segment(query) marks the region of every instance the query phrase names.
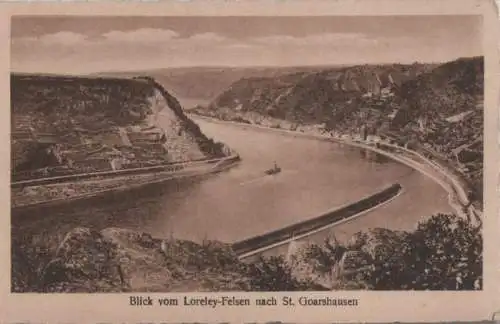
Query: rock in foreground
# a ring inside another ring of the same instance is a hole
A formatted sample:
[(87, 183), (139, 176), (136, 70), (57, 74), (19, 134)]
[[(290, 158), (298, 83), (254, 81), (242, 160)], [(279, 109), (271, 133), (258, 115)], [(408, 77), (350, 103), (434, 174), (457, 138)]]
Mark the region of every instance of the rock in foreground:
[[(45, 292), (88, 292), (159, 291), (193, 291), (248, 290), (248, 283), (240, 270), (240, 263), (227, 245), (214, 242), (207, 242), (201, 245), (186, 241), (153, 239), (150, 235), (125, 229), (109, 228), (99, 232), (86, 228), (75, 228), (67, 234), (57, 248), (55, 255), (39, 273), (38, 290)], [(19, 263), (15, 274), (21, 274)]]

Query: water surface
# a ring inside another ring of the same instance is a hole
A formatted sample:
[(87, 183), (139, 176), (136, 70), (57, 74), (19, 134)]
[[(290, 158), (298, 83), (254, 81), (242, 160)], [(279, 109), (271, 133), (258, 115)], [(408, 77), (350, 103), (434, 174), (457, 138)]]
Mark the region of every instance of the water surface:
[[(332, 208), (356, 201), (365, 196), (370, 195), (396, 182), (402, 185), (404, 191), (398, 198), (379, 208), (351, 221), (335, 227), (331, 231), (340, 239), (346, 239), (359, 230), (376, 227), (396, 229), (412, 229), (417, 221), (434, 213), (452, 211), (448, 205), (446, 192), (430, 179), (408, 167), (394, 162), (379, 163), (366, 159), (362, 151), (339, 144), (266, 132), (254, 128), (214, 123), (203, 120), (196, 120), (205, 134), (227, 144), (241, 155), (242, 163), (228, 171), (197, 180), (176, 180), (164, 185), (97, 201), (90, 204), (82, 204), (25, 215), (13, 215), (12, 221), (14, 233), (63, 233), (77, 226), (87, 226), (98, 230), (108, 227), (122, 227), (150, 233), (157, 237), (173, 237), (200, 242), (204, 239), (214, 239), (230, 243), (260, 234), (316, 216)], [(274, 176), (263, 176), (264, 169), (271, 168), (275, 160), (284, 171)]]

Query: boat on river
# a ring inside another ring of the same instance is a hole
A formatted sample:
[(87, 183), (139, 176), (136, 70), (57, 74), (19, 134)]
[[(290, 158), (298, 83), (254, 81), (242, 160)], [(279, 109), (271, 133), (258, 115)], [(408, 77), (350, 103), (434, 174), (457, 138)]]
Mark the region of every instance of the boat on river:
[(273, 168), (272, 168), (265, 170), (265, 174), (268, 175), (272, 175), (280, 173), (282, 171), (280, 167), (276, 164), (276, 162), (275, 161)]

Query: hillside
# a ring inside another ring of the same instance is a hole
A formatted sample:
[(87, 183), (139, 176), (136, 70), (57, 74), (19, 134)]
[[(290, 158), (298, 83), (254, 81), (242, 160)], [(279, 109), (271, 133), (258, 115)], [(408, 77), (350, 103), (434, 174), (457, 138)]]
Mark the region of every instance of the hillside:
[(421, 76), (404, 84), (401, 96), (404, 100), (391, 125), (394, 131), (407, 138), (412, 138), (423, 145), (422, 149), (428, 152), (443, 163), (449, 165), (463, 175), (476, 194), (475, 199), (482, 201), (483, 179), (484, 109), (484, 63), (482, 57), (457, 60), (441, 65), (432, 72)]
[[(333, 236), (321, 244), (298, 244), (296, 249), (290, 249), (289, 257), (285, 258), (276, 256), (258, 259), (254, 262), (242, 262), (229, 245), (214, 241), (206, 241), (202, 244), (179, 240), (172, 237), (167, 239), (156, 239), (147, 234), (119, 228), (108, 228), (98, 231), (85, 228), (76, 228), (61, 237), (40, 234), (36, 236), (16, 236), (12, 245), (12, 292), (171, 292), (258, 291), (351, 290), (365, 289), (378, 290), (464, 290), (482, 289), (482, 238), (480, 232), (462, 219), (448, 215), (436, 215), (421, 223), (414, 231), (400, 232), (377, 228), (357, 233), (348, 242), (338, 242)], [(462, 278), (462, 283), (457, 282), (456, 277)]]
[(215, 143), (204, 135), (196, 124), (186, 117), (179, 102), (162, 87), (152, 79), (87, 78), (62, 76), (24, 75), (12, 74), (11, 79), (11, 89), (12, 171), (15, 179), (83, 172), (129, 168), (211, 158), (224, 155), (223, 144)]
[(243, 112), (257, 112), (264, 115), (299, 123), (315, 123), (333, 120), (341, 120), (345, 110), (355, 109), (361, 99), (370, 107), (379, 104), (373, 99), (375, 98), (387, 101), (398, 92), (403, 82), (432, 69), (432, 65), (415, 64), (410, 66), (393, 64), (395, 65), (380, 66), (368, 65), (308, 72), (300, 72), (274, 77), (262, 77), (244, 78), (234, 83), (210, 104), (209, 109), (214, 110), (221, 108), (227, 108)]
[(421, 143), (421, 149), (435, 158), (451, 165), (469, 184), (477, 195), (473, 200), (482, 201), (483, 91), (483, 57), (461, 59), (440, 65), (413, 64), (406, 65), (356, 66), (305, 73), (301, 72), (274, 77), (244, 78), (235, 82), (208, 105), (196, 107), (193, 113), (229, 120), (290, 129), (294, 130), (305, 126), (320, 128), (324, 131), (346, 134), (360, 133), (363, 128), (369, 133), (388, 136), (402, 143)]

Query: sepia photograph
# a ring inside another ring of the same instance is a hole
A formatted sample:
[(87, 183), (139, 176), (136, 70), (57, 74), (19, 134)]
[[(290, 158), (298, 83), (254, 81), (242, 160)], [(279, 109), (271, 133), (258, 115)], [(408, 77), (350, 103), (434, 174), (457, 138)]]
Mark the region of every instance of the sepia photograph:
[[(12, 16), (10, 33), (10, 154), (11, 293), (235, 292), (371, 290), (382, 291), (475, 291), (483, 289), (484, 58), (482, 16), (421, 15), (407, 16), (303, 16), (292, 17), (268, 16)], [(303, 298), (299, 303), (326, 306), (347, 301), (332, 298)]]

